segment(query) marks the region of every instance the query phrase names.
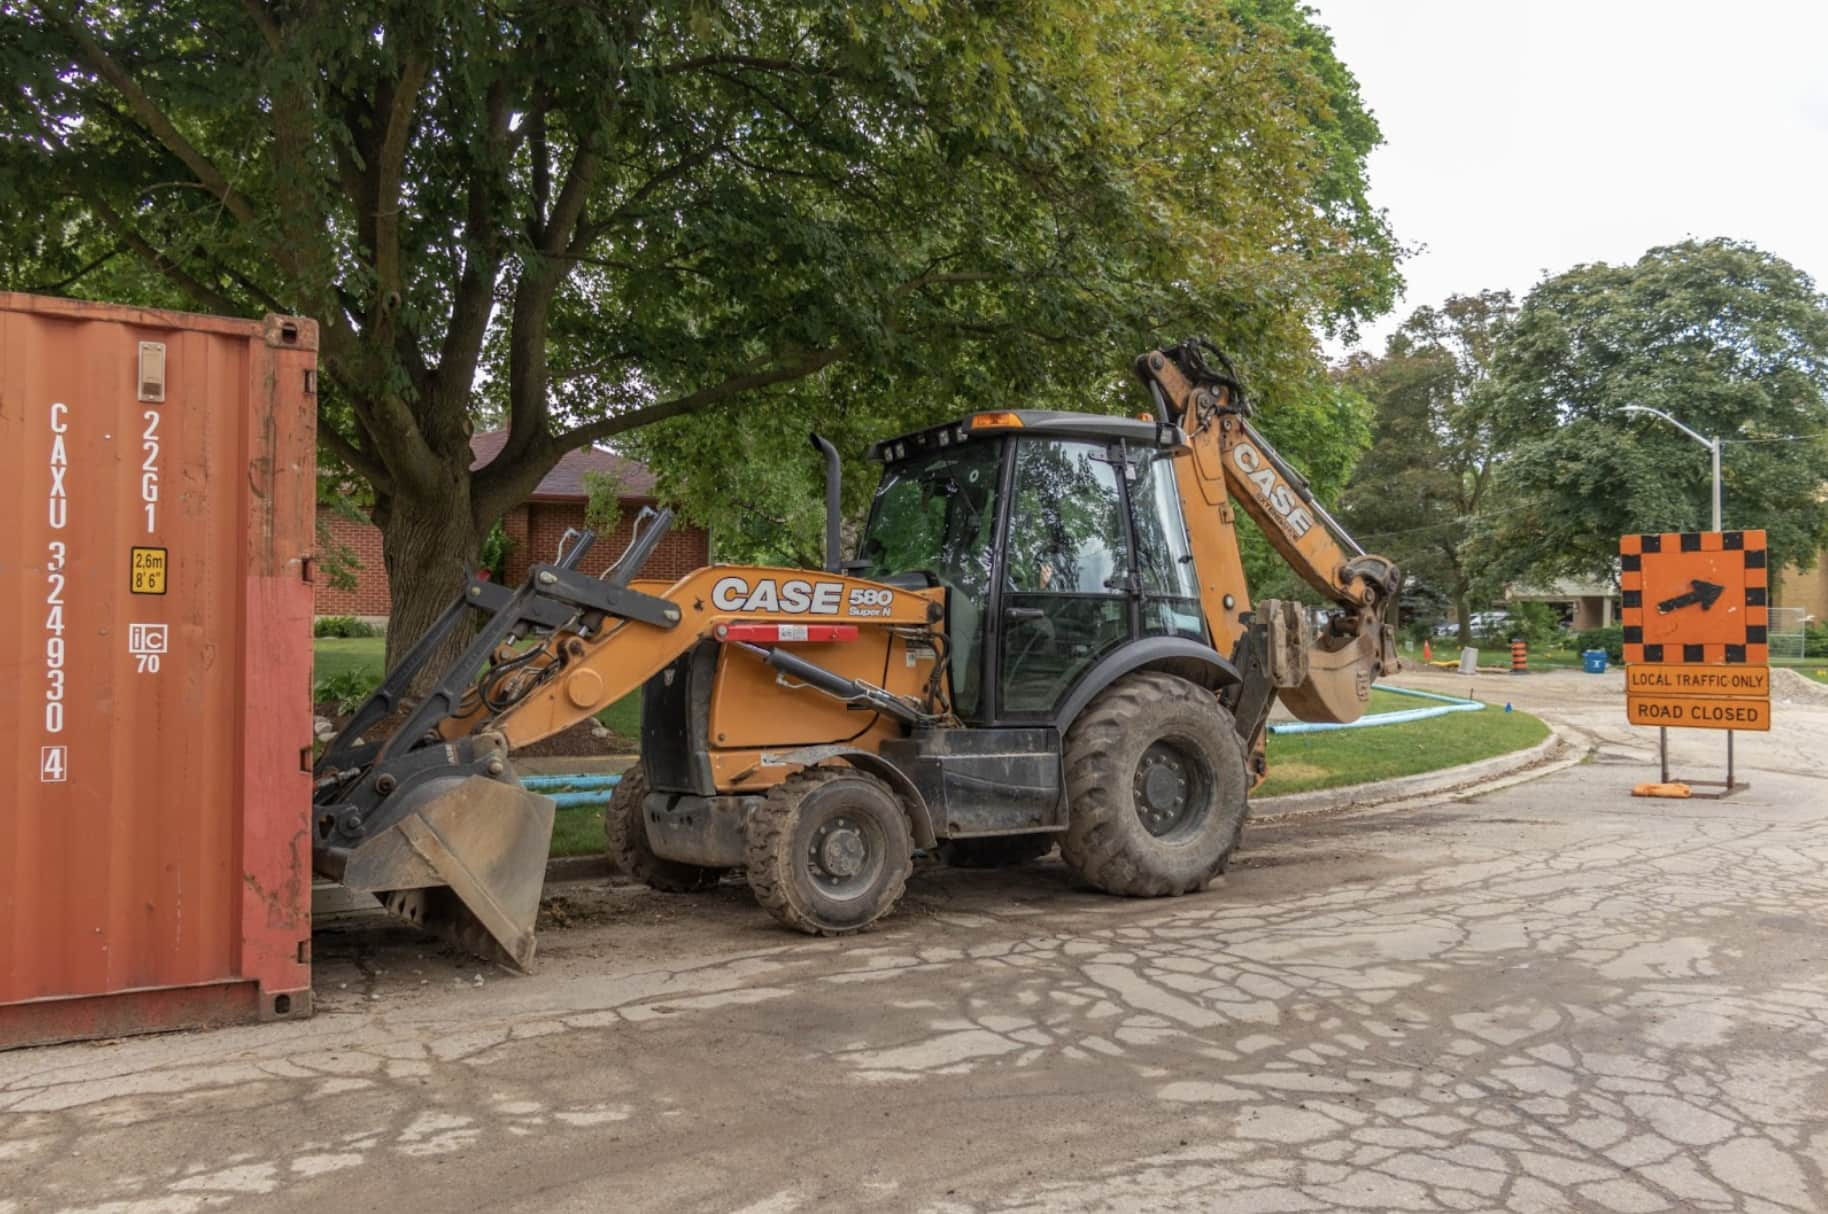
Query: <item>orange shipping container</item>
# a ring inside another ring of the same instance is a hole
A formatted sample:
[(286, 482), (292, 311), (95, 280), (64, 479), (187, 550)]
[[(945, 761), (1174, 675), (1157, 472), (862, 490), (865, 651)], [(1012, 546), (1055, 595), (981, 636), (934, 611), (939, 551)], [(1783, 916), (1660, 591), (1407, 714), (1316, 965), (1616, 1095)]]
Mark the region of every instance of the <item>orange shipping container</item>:
[(299, 319), (234, 320), (0, 293), (0, 675), (0, 754), (7, 756), (0, 799), (0, 1046), (309, 1013), (311, 552), (314, 510), (315, 324)]

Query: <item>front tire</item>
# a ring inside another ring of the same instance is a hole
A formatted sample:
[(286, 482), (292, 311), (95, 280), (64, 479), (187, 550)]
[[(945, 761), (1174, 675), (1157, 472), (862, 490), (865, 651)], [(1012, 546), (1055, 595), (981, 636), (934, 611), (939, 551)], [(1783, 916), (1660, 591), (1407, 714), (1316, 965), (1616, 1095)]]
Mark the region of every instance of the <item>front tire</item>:
[(902, 894), (912, 867), (912, 840), (904, 810), (885, 784), (872, 775), (847, 768), (811, 768), (788, 777), (751, 810), (745, 826), (746, 874), (759, 904), (784, 925), (812, 935), (841, 935), (863, 930), (891, 911)]
[(1247, 778), (1244, 751), (1231, 717), (1210, 691), (1184, 679), (1155, 671), (1126, 675), (1100, 694), (1068, 729), (1064, 746), (1070, 802), (1069, 829), (1060, 841), (1063, 859), (1083, 880), (1108, 893), (1138, 897), (1174, 896), (1202, 889), (1224, 869), (1240, 838), (1247, 809)]
[(605, 830), (608, 859), (619, 871), (657, 891), (671, 893), (703, 892), (716, 886), (724, 870), (664, 859), (653, 852), (646, 833), (644, 818), (644, 802), (649, 790), (642, 766), (638, 761), (622, 774), (605, 812)]

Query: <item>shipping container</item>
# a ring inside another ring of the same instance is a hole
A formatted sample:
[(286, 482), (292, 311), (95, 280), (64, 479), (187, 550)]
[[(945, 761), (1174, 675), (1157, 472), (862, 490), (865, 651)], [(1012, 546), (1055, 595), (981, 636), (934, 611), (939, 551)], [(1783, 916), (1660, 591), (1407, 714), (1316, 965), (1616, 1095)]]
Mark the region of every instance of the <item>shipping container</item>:
[(316, 325), (280, 315), (251, 322), (0, 292), (0, 756), (0, 1046), (310, 1014), (311, 551), (314, 537)]

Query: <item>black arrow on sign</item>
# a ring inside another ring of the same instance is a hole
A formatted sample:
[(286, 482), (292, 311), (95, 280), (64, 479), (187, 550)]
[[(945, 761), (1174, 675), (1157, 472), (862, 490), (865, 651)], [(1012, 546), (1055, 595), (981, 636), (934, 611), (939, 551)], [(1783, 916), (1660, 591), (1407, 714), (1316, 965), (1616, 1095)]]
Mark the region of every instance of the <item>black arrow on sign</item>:
[(1708, 611), (1724, 592), (1724, 586), (1698, 579), (1690, 579), (1688, 592), (1662, 601), (1657, 604), (1658, 614), (1668, 614), (1684, 607), (1699, 604), (1703, 611)]

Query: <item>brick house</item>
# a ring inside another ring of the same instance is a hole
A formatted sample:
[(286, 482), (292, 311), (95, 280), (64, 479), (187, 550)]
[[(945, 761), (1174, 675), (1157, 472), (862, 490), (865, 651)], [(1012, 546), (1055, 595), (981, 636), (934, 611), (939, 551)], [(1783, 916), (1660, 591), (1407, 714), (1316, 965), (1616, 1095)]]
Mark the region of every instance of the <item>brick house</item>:
[[(615, 478), (619, 491), (619, 517), (613, 533), (600, 535), (580, 567), (586, 572), (599, 575), (630, 542), (633, 522), (641, 507), (655, 504), (653, 475), (644, 465), (597, 448), (570, 451), (540, 482), (527, 501), (507, 512), (501, 523), (512, 544), (505, 563), (505, 581), (516, 586), (525, 579), (530, 563), (551, 560), (566, 529), (584, 527), (587, 500), (586, 474), (603, 472)], [(379, 530), (370, 523), (348, 519), (329, 506), (319, 506), (319, 517), (335, 541), (353, 552), (361, 567), (354, 591), (339, 590), (320, 580), (315, 591), (315, 610), (318, 615), (346, 615), (385, 620), (390, 606)], [(644, 577), (676, 578), (709, 562), (708, 536), (702, 529), (677, 523), (641, 572)], [(473, 435), (474, 468), (486, 464), (498, 454), (508, 438), (504, 430)]]

